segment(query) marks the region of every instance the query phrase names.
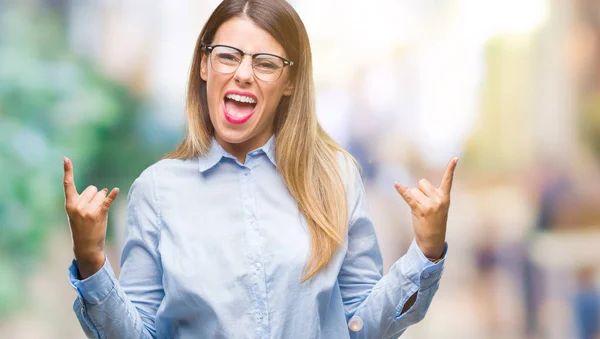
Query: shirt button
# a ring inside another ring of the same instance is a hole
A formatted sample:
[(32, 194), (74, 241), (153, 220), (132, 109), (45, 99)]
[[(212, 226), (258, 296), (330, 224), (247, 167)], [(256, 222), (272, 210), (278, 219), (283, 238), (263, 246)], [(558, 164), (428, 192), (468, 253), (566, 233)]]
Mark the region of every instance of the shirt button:
[(355, 332), (356, 332), (360, 331), (363, 328), (364, 324), (362, 318), (356, 315), (355, 315), (349, 320), (348, 325), (349, 329)]
[(244, 176), (249, 176), (250, 172), (249, 174), (249, 170), (247, 170), (244, 172)]
[(258, 272), (261, 268), (261, 264), (259, 263), (255, 263), (255, 268)]
[(426, 279), (430, 277), (430, 274), (428, 273), (426, 273), (422, 276)]

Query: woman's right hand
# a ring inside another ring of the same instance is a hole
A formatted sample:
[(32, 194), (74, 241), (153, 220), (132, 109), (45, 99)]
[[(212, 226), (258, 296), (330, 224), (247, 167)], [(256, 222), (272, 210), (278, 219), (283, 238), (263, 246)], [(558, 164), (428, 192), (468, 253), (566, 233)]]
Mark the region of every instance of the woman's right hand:
[(108, 215), (108, 211), (111, 206), (119, 194), (119, 188), (114, 188), (107, 197), (108, 190), (106, 188), (100, 191), (94, 186), (89, 186), (80, 194), (78, 194), (74, 181), (72, 161), (65, 157), (64, 159), (64, 180), (65, 206), (70, 226), (73, 243), (73, 248), (75, 257), (81, 278), (85, 279), (94, 274), (103, 267), (105, 260), (104, 247), (106, 234)]

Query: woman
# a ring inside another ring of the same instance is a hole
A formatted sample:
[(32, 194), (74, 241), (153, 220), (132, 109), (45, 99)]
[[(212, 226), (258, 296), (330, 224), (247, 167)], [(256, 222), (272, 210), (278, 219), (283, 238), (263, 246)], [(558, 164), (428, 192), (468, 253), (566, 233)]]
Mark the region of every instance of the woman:
[[(74, 187), (72, 163), (65, 157), (65, 198), (76, 255), (70, 270), (70, 279), (79, 294), (73, 308), (87, 336), (97, 338), (378, 338), (397, 337), (410, 325), (422, 319), (439, 284), (446, 249), (445, 234), (451, 184), (456, 160), (451, 161), (440, 189), (422, 179), (418, 188), (408, 189), (396, 183), (396, 188), (413, 210), (416, 237), (408, 252), (382, 277), (382, 261), (372, 224), (367, 211), (361, 177), (350, 156), (321, 129), (315, 117), (311, 57), (307, 33), (298, 15), (285, 0), (226, 0), (218, 6), (199, 35), (192, 64), (187, 99), (188, 136), (173, 153), (144, 171), (131, 187), (127, 214), (126, 243), (122, 254), (120, 280), (116, 278), (103, 252), (108, 210), (118, 194), (118, 189), (97, 191), (92, 185), (79, 195)], [(349, 331), (347, 323), (351, 319), (353, 331)]]

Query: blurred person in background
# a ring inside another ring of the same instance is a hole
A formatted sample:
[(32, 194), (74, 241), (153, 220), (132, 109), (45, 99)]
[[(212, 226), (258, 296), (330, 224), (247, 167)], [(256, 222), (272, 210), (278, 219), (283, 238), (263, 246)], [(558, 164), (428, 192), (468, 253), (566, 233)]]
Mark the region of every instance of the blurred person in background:
[(578, 270), (577, 275), (577, 288), (573, 300), (573, 307), (575, 319), (575, 323), (579, 339), (597, 339), (600, 335), (600, 294), (595, 285), (594, 280), (595, 270), (591, 267), (583, 267)]
[(64, 158), (65, 203), (72, 235), (75, 258), (69, 270), (71, 282), (78, 294), (73, 308), (87, 336), (98, 338), (146, 337), (261, 338), (394, 338), (423, 318), (440, 283), (447, 248), (445, 237), (453, 175), (458, 159), (450, 161), (439, 189), (423, 178), (415, 189), (396, 184), (395, 188), (412, 209), (415, 237), (406, 255), (399, 259), (386, 275), (382, 277), (382, 259), (366, 203), (362, 180), (353, 158), (325, 133), (315, 119), (311, 51), (305, 27), (294, 9), (284, 0), (226, 0), (217, 7), (200, 33), (192, 62), (187, 101), (188, 135), (181, 145), (164, 159), (149, 167), (136, 179), (129, 192), (125, 246), (122, 255), (119, 281), (104, 253), (108, 211), (120, 191), (89, 187), (78, 195), (73, 176), (73, 163)]

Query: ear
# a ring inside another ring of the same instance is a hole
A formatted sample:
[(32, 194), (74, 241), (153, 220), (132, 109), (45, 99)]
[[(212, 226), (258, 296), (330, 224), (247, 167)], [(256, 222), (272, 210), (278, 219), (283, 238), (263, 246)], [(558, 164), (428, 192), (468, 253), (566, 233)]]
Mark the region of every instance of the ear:
[(208, 73), (208, 68), (207, 61), (208, 59), (205, 53), (202, 53), (201, 66), (200, 75), (202, 80), (207, 81)]
[(283, 96), (289, 96), (293, 93), (294, 87), (294, 86), (291, 80), (288, 80), (285, 88), (283, 94)]

